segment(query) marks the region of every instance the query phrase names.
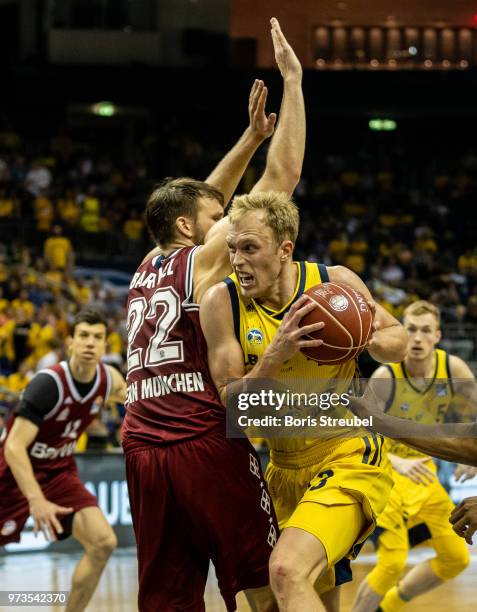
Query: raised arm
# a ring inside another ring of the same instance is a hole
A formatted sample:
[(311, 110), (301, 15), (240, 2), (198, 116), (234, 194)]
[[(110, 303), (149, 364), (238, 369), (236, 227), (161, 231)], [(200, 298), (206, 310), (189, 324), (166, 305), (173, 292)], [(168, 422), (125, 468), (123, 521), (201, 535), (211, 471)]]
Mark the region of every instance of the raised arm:
[(342, 266), (334, 266), (328, 268), (329, 278), (331, 282), (341, 282), (349, 285), (363, 294), (370, 303), (372, 303), (375, 310), (374, 325), (375, 330), (369, 343), (367, 349), (371, 356), (377, 361), (382, 363), (395, 362), (399, 362), (404, 359), (406, 352), (408, 339), (406, 331), (399, 321), (378, 304), (375, 303), (370, 292), (359, 276), (347, 268)]
[(283, 93), (278, 125), (271, 142), (267, 157), (265, 172), (251, 191), (255, 192), (274, 190), (292, 194), (301, 176), (305, 148), (306, 128), (305, 109), (302, 88), (302, 67), (292, 48), (283, 34), (277, 19), (271, 18), (271, 30), (276, 62), (283, 78)]
[(224, 197), (225, 206), (227, 205), (238, 185), (250, 161), (260, 144), (273, 134), (277, 115), (273, 113), (267, 116), (265, 110), (268, 91), (262, 80), (255, 80), (249, 95), (249, 125), (239, 140), (220, 162), (205, 181), (221, 191)]
[[(264, 173), (251, 192), (273, 190), (292, 194), (300, 177), (303, 162), (306, 132), (304, 102), (301, 85), (302, 77), (302, 68), (291, 47), (286, 40), (276, 19), (271, 19), (271, 30), (277, 63), (284, 80), (284, 89), (279, 122), (268, 151), (266, 167)], [(224, 239), (229, 229), (229, 221), (225, 218), (214, 226), (207, 236), (205, 244), (197, 254), (194, 272), (194, 301), (200, 303), (207, 289), (221, 280), (231, 272), (228, 251)], [(266, 88), (261, 91), (258, 106), (250, 105), (262, 130), (272, 121), (274, 126), (275, 120), (265, 116)], [(253, 95), (257, 96), (260, 90), (256, 89)]]

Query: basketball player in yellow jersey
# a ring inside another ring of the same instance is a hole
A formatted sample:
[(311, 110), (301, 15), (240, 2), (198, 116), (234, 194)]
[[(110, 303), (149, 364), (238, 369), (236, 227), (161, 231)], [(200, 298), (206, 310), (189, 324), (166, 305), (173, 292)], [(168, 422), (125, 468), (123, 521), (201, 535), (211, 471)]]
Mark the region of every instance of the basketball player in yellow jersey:
[[(368, 289), (354, 272), (340, 266), (328, 268), (314, 264), (294, 262), (292, 258), (299, 225), (298, 211), (287, 195), (267, 192), (235, 198), (229, 216), (231, 228), (227, 238), (234, 275), (230, 279), (211, 288), (204, 297), (201, 309), (201, 322), (208, 345), (209, 368), (225, 405), (229, 380), (261, 378), (285, 380), (305, 377), (320, 384), (319, 379), (335, 378), (350, 384), (355, 368), (354, 362), (325, 367), (305, 358), (300, 349), (307, 346), (319, 346), (321, 341), (311, 339), (306, 335), (324, 326), (322, 322), (299, 328), (300, 319), (316, 306), (303, 293), (306, 288), (327, 280), (347, 283), (363, 293), (368, 300), (372, 299)], [(382, 454), (382, 437), (355, 438), (271, 439), (271, 459), (266, 475), (282, 532), (270, 560), (271, 586), (281, 610), (291, 612), (337, 610), (337, 592), (320, 597), (313, 587), (318, 578), (329, 577), (336, 563), (353, 552), (354, 546), (364, 540), (374, 528), (376, 515), (383, 510), (392, 485), (386, 459)], [(376, 306), (375, 331), (367, 349), (381, 362), (403, 359), (407, 341), (406, 333), (398, 321), (380, 307)]]
[[(408, 601), (458, 575), (469, 564), (469, 554), (465, 543), (453, 530), (448, 518), (455, 506), (437, 478), (435, 465), (430, 457), (399, 442), (387, 439), (386, 443), (393, 468), (394, 487), (385, 510), (377, 519), (377, 564), (361, 585), (353, 606), (353, 612), (367, 612), (378, 608), (385, 612), (393, 612), (402, 608)], [(404, 324), (409, 336), (408, 351), (404, 361), (379, 367), (370, 380), (382, 379), (387, 381), (372, 386), (384, 403), (387, 414), (422, 423), (436, 423), (443, 422), (453, 397), (452, 378), (470, 378), (472, 374), (464, 362), (457, 357), (435, 347), (441, 339), (440, 314), (437, 308), (429, 302), (419, 301), (410, 305), (404, 312)], [(437, 556), (416, 566), (398, 583), (405, 568), (409, 547), (425, 542), (434, 548)], [(459, 474), (474, 475), (473, 468), (459, 466)]]

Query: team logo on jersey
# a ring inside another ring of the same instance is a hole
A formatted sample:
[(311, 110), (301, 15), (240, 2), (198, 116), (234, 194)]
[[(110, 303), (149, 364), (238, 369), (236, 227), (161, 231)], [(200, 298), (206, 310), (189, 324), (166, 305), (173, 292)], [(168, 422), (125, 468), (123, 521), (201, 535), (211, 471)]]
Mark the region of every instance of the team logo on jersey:
[(2, 536), (8, 536), (15, 532), (16, 528), (17, 528), (17, 524), (15, 520), (7, 520), (3, 525), (1, 530), (0, 533)]
[(348, 300), (344, 295), (340, 294), (336, 295), (334, 295), (330, 298), (329, 303), (332, 309), (336, 311), (343, 311), (347, 309), (349, 305), (349, 301)]
[(260, 329), (254, 328), (248, 330), (247, 335), (247, 340), (250, 344), (255, 345), (261, 345), (263, 342), (263, 333)]
[(269, 532), (267, 539), (268, 544), (273, 548), (277, 542), (277, 533), (274, 525), (272, 524), (271, 524)]
[(404, 412), (408, 412), (410, 408), (410, 404), (406, 403), (404, 403), (400, 405), (400, 410)]
[(447, 386), (445, 383), (441, 383), (436, 385), (436, 396), (439, 397), (443, 397), (447, 395)]
[(70, 413), (70, 409), (68, 408), (66, 408), (62, 410), (56, 418), (56, 421), (66, 421), (68, 418)]
[(104, 400), (101, 396), (97, 398), (96, 398), (90, 410), (90, 414), (98, 414), (100, 411), (103, 405)]
[(270, 515), (271, 509), (271, 500), (269, 495), (265, 489), (262, 490), (261, 503), (261, 508)]
[(256, 457), (251, 454), (249, 454), (250, 464), (250, 470), (254, 476), (255, 476), (260, 479), (261, 478), (260, 469), (259, 463)]

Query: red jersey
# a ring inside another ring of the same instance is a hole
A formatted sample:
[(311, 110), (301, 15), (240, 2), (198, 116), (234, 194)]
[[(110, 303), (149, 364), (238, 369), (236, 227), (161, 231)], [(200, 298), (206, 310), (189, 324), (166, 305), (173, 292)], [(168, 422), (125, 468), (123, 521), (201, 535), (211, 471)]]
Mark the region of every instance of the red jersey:
[(207, 362), (207, 346), (199, 323), (199, 305), (192, 302), (194, 257), (200, 247), (185, 247), (175, 251), (166, 257), (161, 256), (151, 259), (140, 266), (134, 276), (130, 285), (127, 308), (128, 350), (128, 371), (127, 378), (128, 390), (127, 409), (123, 427), (123, 443), (125, 450), (148, 443), (153, 445), (176, 442), (194, 437), (225, 425), (225, 412), (210, 374)]
[[(69, 469), (76, 469), (73, 454), (79, 437), (98, 414), (107, 400), (111, 390), (112, 378), (108, 368), (102, 363), (97, 364), (95, 382), (88, 393), (82, 398), (76, 387), (67, 362), (64, 361), (42, 370), (38, 374), (45, 374), (51, 377), (56, 385), (58, 393), (58, 398), (55, 405), (46, 413), (38, 424), (39, 430), (33, 442), (28, 448), (28, 454), (36, 476), (40, 473)], [(13, 476), (4, 458), (4, 442), (18, 414), (13, 413), (10, 418), (0, 446), (0, 478)]]

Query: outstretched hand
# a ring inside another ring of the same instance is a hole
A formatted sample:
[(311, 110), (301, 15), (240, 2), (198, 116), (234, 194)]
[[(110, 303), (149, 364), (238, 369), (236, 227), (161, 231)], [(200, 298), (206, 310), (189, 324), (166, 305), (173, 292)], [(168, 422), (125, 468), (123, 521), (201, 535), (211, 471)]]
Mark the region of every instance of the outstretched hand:
[(273, 17), (270, 21), (271, 25), (271, 33), (275, 55), (275, 59), (281, 74), (284, 80), (291, 77), (296, 77), (301, 78), (303, 73), (301, 65), (293, 49), (285, 37), (280, 27), (280, 25), (277, 19)]
[(277, 117), (276, 113), (270, 113), (267, 117), (265, 110), (268, 92), (267, 88), (262, 80), (256, 79), (250, 92), (249, 101), (249, 113), (250, 127), (254, 134), (264, 139), (268, 138), (273, 134)]

